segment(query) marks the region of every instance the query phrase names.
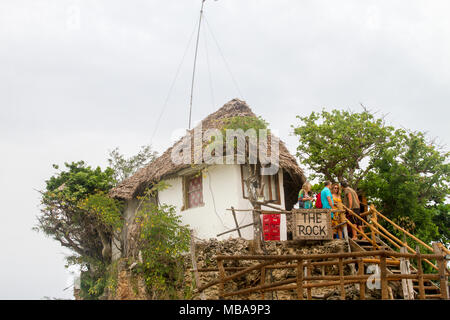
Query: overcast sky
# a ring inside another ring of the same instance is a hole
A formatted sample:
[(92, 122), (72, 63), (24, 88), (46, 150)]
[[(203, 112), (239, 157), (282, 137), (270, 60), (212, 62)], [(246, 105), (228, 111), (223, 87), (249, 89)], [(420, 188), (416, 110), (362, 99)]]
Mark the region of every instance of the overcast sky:
[[(72, 283), (70, 275), (64, 267), (64, 250), (54, 241), (31, 230), (39, 213), (39, 194), (34, 190), (44, 188), (45, 180), (53, 174), (52, 164), (85, 159), (91, 165), (106, 166), (107, 152), (117, 146), (128, 155), (136, 153), (140, 146), (152, 142), (160, 153), (169, 146), (174, 130), (187, 128), (191, 73), (193, 63), (194, 41), (188, 44), (198, 19), (200, 0), (143, 0), (127, 1), (105, 0), (1, 0), (0, 5), (0, 196), (2, 203), (0, 230), (0, 299), (40, 299), (44, 297), (72, 298), (72, 290), (62, 290)], [(266, 119), (293, 152), (297, 144), (289, 126), (297, 123), (295, 116), (332, 108), (360, 109), (360, 103), (375, 111), (388, 115), (387, 121), (393, 125), (426, 132), (442, 144), (450, 143), (448, 124), (450, 93), (450, 1), (314, 0), (207, 0), (205, 6), (206, 21), (201, 36), (194, 102), (193, 119), (198, 121), (236, 96), (246, 100), (255, 113)], [(187, 54), (161, 118), (157, 121), (186, 48)], [(158, 130), (152, 141), (152, 135), (157, 124)]]

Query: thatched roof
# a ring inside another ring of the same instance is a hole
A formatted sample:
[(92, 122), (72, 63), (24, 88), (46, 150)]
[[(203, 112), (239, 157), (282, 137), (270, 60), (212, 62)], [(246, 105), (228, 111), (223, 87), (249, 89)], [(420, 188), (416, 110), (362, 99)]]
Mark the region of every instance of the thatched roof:
[[(147, 166), (139, 170), (132, 176), (122, 182), (110, 192), (110, 196), (121, 199), (131, 199), (141, 192), (152, 183), (157, 182), (163, 178), (191, 166), (190, 164), (174, 164), (171, 158), (172, 150), (182, 140), (180, 139), (175, 145), (168, 149), (159, 157)], [(238, 99), (233, 99), (218, 110), (205, 118), (201, 123), (203, 131), (214, 128), (222, 128), (224, 119), (238, 116), (257, 117), (245, 102)], [(300, 186), (305, 180), (303, 172), (298, 165), (294, 156), (291, 155), (282, 141), (280, 141), (279, 152), (280, 153), (279, 164), (289, 175), (291, 180), (296, 186)], [(190, 131), (192, 133), (194, 129)]]

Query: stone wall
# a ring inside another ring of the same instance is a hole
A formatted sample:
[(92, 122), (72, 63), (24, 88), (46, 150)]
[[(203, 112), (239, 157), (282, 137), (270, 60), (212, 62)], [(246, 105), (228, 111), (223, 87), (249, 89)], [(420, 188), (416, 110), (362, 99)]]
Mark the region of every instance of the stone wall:
[[(196, 252), (198, 268), (217, 268), (216, 260), (213, 258), (217, 255), (244, 255), (253, 254), (252, 241), (248, 241), (240, 238), (220, 241), (214, 239), (196, 244)], [(342, 240), (333, 240), (331, 241), (313, 241), (309, 242), (301, 241), (272, 241), (266, 242), (266, 249), (268, 254), (284, 255), (295, 254), (313, 254), (347, 252), (349, 247), (346, 242)], [(238, 278), (227, 285), (225, 291), (237, 290), (252, 286), (260, 285), (260, 272), (255, 270), (245, 276)], [(267, 279), (271, 282), (280, 281), (296, 277), (296, 269), (277, 269), (279, 270), (266, 271)], [(331, 288), (318, 288), (312, 290), (313, 296), (319, 299), (337, 299), (340, 297), (338, 289)], [(296, 291), (280, 291), (276, 293), (266, 293), (264, 298), (269, 299), (285, 300), (297, 299)], [(214, 271), (212, 272), (200, 272), (200, 282), (202, 286), (218, 278), (218, 272)], [(239, 261), (225, 261), (224, 267), (247, 267), (253, 265), (255, 262)], [(358, 299), (359, 293), (355, 285), (346, 285), (347, 299)], [(218, 286), (213, 286), (204, 291), (206, 299), (218, 299)], [(239, 297), (230, 297), (236, 299), (261, 299), (261, 293), (248, 295)], [(327, 266), (326, 274), (338, 275), (338, 271), (337, 266)], [(186, 285), (193, 283), (192, 272), (187, 271), (185, 277), (186, 281)], [(190, 257), (186, 257), (186, 269), (192, 268)], [(343, 272), (346, 274), (351, 274), (351, 268), (348, 264)], [(321, 274), (321, 269), (317, 268), (313, 270), (313, 274)], [(199, 295), (195, 295), (192, 299), (200, 299)]]
[[(198, 268), (217, 268), (215, 255), (245, 255), (254, 254), (252, 241), (239, 238), (220, 241), (213, 239), (196, 243), (196, 257)], [(134, 262), (121, 259), (118, 265), (118, 281), (116, 291), (104, 293), (106, 298), (122, 300), (133, 299), (162, 299), (147, 292), (144, 279), (133, 268)], [(272, 241), (266, 242), (266, 249), (268, 254), (284, 255), (333, 253), (348, 252), (348, 244), (343, 240), (333, 240), (329, 241)], [(200, 300), (200, 295), (195, 290), (195, 281), (191, 270), (192, 266), (190, 254), (186, 254), (184, 261), (184, 286), (177, 289), (179, 299), (189, 299)], [(243, 289), (250, 286), (256, 286), (260, 284), (260, 271), (255, 271), (228, 283), (224, 289), (227, 291)], [(339, 300), (340, 296), (339, 288), (337, 287), (312, 288), (313, 299)], [(290, 269), (266, 270), (267, 281), (274, 282), (296, 277), (296, 269)], [(279, 291), (275, 293), (265, 293), (265, 299), (284, 300), (298, 299), (295, 290), (290, 291)], [(218, 271), (200, 272), (200, 284), (204, 285), (218, 278)], [(359, 290), (356, 284), (345, 285), (346, 293), (346, 299), (359, 299)], [(214, 285), (203, 292), (207, 300), (218, 300), (218, 286)], [(224, 267), (250, 267), (255, 262), (241, 261), (226, 261)], [(234, 299), (261, 299), (261, 293), (256, 293), (250, 295), (230, 297)], [(366, 291), (366, 299), (380, 299), (379, 289), (374, 291)], [(325, 271), (327, 275), (339, 275), (337, 266), (327, 266)], [(354, 272), (349, 264), (344, 267), (344, 274), (348, 275)], [(322, 273), (321, 268), (316, 267), (313, 271), (314, 276)], [(192, 294), (186, 295), (186, 291)]]

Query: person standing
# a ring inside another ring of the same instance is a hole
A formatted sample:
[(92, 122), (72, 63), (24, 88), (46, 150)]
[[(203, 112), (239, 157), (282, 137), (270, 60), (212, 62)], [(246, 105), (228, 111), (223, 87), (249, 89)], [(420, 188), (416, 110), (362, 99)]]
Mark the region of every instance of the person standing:
[[(325, 181), (324, 183), (324, 187), (321, 192), (321, 198), (322, 208), (327, 209), (332, 209), (333, 205), (334, 205), (332, 195), (330, 188), (331, 186), (331, 182), (329, 181)], [(331, 213), (331, 218), (333, 218), (333, 213)]]
[(312, 196), (311, 189), (311, 185), (309, 182), (305, 182), (302, 187), (302, 188), (299, 193), (298, 197), (299, 205), (300, 208), (309, 209), (313, 208), (312, 207), (312, 200), (314, 199)]
[[(343, 210), (343, 205), (341, 197), (341, 192), (340, 188), (339, 183), (333, 183), (331, 189), (333, 204), (334, 204), (332, 209), (337, 211), (336, 213), (335, 211), (334, 217), (332, 221), (332, 226), (335, 226), (339, 225), (342, 221), (341, 216), (342, 213), (338, 211), (344, 211)], [(338, 236), (339, 239), (343, 239), (342, 231), (342, 227), (335, 227), (334, 231), (337, 232)]]
[[(350, 187), (346, 181), (341, 182), (341, 184), (343, 188), (344, 194), (344, 202), (343, 200), (344, 205), (355, 213), (355, 214), (360, 215), (360, 203), (356, 191)], [(348, 218), (362, 233), (363, 231), (362, 221), (359, 219), (350, 214), (349, 213)], [(352, 229), (352, 239), (355, 240), (357, 239), (357, 232), (351, 228), (349, 229)]]

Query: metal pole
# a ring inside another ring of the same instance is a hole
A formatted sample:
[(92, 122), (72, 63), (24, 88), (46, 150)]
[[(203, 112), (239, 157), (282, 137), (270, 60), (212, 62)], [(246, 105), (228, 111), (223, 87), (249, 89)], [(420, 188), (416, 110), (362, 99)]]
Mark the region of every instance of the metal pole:
[(198, 29), (197, 36), (195, 53), (194, 60), (193, 70), (191, 86), (190, 104), (189, 115), (189, 129), (191, 129), (191, 117), (192, 113), (193, 93), (195, 77), (196, 65), (198, 51), (199, 41), (201, 26), (203, 11), (204, 4), (206, 0), (202, 0), (202, 3), (200, 13)]

